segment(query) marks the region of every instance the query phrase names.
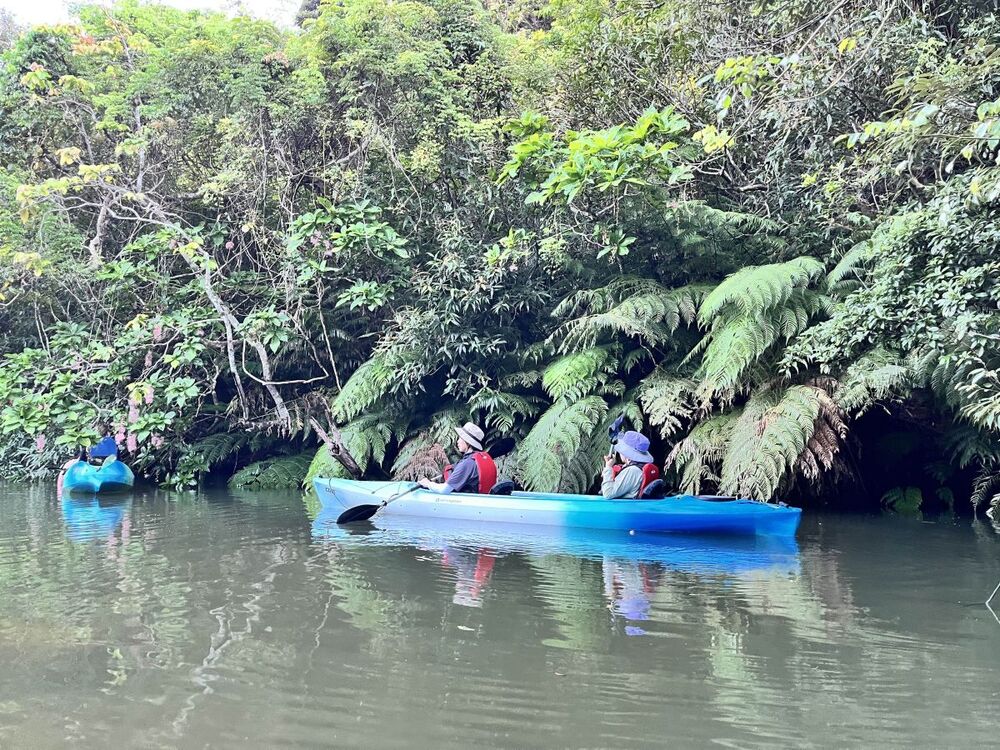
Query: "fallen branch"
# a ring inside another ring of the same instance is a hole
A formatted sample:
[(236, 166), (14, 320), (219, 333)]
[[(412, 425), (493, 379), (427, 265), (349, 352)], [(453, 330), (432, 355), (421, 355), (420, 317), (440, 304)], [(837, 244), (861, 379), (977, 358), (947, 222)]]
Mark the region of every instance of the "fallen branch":
[(342, 435), (334, 426), (330, 425), (330, 431), (333, 435), (328, 434), (312, 416), (308, 420), (313, 429), (326, 445), (331, 454), (348, 472), (354, 479), (360, 479), (363, 473), (362, 469), (343, 443)]

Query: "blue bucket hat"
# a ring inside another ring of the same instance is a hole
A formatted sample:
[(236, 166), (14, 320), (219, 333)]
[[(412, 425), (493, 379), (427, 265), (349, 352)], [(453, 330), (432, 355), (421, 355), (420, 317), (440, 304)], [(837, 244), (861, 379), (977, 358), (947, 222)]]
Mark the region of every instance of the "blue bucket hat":
[(635, 431), (627, 431), (614, 442), (614, 450), (627, 459), (640, 463), (652, 463), (654, 460), (652, 456), (648, 451), (650, 443), (649, 439), (640, 433)]

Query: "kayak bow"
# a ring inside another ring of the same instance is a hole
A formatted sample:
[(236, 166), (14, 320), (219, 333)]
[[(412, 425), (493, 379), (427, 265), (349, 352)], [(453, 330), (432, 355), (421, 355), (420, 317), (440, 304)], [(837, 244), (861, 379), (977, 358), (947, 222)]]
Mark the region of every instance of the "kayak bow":
[(77, 461), (71, 464), (66, 468), (62, 481), (62, 491), (68, 493), (84, 493), (88, 494), (122, 492), (131, 489), (134, 483), (134, 476), (129, 467), (119, 460), (111, 460), (100, 466), (94, 466), (84, 461)]

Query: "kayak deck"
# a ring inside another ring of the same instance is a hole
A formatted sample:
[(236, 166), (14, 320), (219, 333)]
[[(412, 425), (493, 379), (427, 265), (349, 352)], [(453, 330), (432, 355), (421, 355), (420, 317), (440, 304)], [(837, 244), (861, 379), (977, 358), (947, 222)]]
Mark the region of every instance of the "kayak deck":
[(370, 482), (321, 477), (314, 480), (314, 487), (323, 505), (345, 509), (366, 504), (376, 504), (404, 492), (382, 510), (380, 514), (441, 518), (465, 521), (510, 523), (648, 532), (674, 532), (794, 536), (802, 513), (800, 509), (748, 500), (715, 500), (682, 495), (656, 500), (624, 499), (608, 500), (598, 496), (520, 492), (508, 496), (464, 493), (439, 494), (423, 489), (413, 489), (414, 484), (405, 482)]

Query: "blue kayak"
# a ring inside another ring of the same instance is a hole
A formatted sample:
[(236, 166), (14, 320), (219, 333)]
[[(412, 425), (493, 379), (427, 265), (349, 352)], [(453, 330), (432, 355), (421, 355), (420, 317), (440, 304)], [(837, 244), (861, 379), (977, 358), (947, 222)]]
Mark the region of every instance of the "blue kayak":
[(396, 497), (380, 511), (380, 515), (397, 515), (484, 522), (606, 529), (640, 532), (678, 532), (720, 534), (752, 534), (782, 536), (794, 536), (801, 518), (801, 509), (749, 500), (680, 495), (663, 499), (622, 499), (608, 500), (597, 496), (528, 492), (515, 492), (510, 495), (497, 495), (462, 493), (438, 494), (405, 482), (370, 482), (321, 477), (314, 480), (314, 487), (323, 506), (343, 510), (360, 505), (377, 504)]
[(62, 485), (63, 492), (72, 493), (101, 494), (126, 491), (133, 487), (135, 477), (129, 467), (119, 460), (110, 460), (101, 466), (94, 466), (84, 461), (76, 461), (67, 467), (63, 476)]

